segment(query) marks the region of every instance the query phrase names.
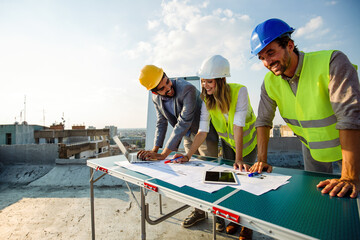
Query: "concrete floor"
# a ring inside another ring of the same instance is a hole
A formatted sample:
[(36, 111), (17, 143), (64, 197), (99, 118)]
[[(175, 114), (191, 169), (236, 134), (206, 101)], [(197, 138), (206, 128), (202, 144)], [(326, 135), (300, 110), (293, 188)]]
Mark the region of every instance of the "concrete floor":
[[(2, 170), (0, 180), (7, 179), (7, 183), (0, 183), (0, 223), (0, 235), (4, 239), (91, 239), (89, 172), (89, 167), (82, 165), (57, 165), (46, 174), (37, 168), (30, 170), (31, 166), (22, 166), (21, 171), (7, 168), (7, 173)], [(123, 181), (110, 176), (106, 176), (95, 184), (95, 201), (96, 233), (97, 239), (140, 239), (140, 211), (135, 201)], [(193, 227), (186, 229), (181, 226), (181, 221), (190, 213), (191, 207), (155, 226), (146, 225), (148, 239), (212, 239), (212, 216)], [(159, 209), (158, 194), (149, 191), (147, 198), (150, 208), (151, 217), (155, 219), (160, 216)], [(179, 207), (182, 203), (163, 197), (163, 213), (169, 212)], [(217, 233), (217, 239), (238, 239), (239, 232), (234, 235), (228, 235), (224, 233)], [(253, 239), (269, 240), (273, 238), (255, 232)], [(130, 185), (139, 202), (139, 186)], [(11, 171), (19, 173), (10, 175)], [(25, 181), (28, 175), (29, 182)]]

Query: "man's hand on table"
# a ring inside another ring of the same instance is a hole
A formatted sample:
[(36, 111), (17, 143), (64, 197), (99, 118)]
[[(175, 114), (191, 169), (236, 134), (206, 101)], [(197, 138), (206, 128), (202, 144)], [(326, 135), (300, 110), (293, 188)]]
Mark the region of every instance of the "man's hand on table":
[(317, 186), (318, 187), (324, 187), (324, 189), (320, 192), (324, 194), (329, 193), (330, 196), (335, 197), (333, 196), (341, 197), (345, 196), (346, 193), (350, 192), (350, 197), (352, 198), (356, 198), (360, 190), (360, 185), (359, 181), (352, 180), (348, 180), (340, 178), (341, 179), (328, 179), (320, 182)]
[(151, 151), (147, 150), (142, 150), (137, 153), (137, 157), (143, 160), (162, 160), (166, 158), (166, 157), (161, 154)]

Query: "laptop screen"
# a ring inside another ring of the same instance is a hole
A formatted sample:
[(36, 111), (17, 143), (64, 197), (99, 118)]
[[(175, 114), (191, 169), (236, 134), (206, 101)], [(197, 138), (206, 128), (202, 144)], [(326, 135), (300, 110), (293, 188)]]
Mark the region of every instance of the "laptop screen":
[(113, 138), (115, 142), (119, 147), (122, 153), (127, 157), (129, 154), (129, 153), (123, 144), (118, 137), (119, 136), (117, 136), (113, 137)]

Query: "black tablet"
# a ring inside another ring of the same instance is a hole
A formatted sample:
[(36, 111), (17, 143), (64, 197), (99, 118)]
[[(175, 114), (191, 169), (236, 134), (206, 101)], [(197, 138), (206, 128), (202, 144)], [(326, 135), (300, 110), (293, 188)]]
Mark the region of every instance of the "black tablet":
[(230, 171), (205, 171), (203, 182), (206, 183), (226, 184), (233, 184), (237, 185), (238, 184), (237, 179), (235, 176), (234, 172)]

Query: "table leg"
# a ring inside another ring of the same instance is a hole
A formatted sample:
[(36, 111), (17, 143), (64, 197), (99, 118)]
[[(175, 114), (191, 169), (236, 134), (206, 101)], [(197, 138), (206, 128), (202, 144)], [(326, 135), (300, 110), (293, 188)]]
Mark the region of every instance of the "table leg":
[(95, 226), (94, 209), (94, 194), (93, 183), (94, 185), (93, 178), (93, 173), (94, 169), (92, 168), (90, 168), (90, 177), (91, 175), (90, 184), (90, 196), (91, 214), (91, 224), (92, 236), (92, 240), (95, 240)]
[(214, 213), (213, 218), (213, 239), (216, 240), (216, 216)]
[(141, 201), (141, 239), (144, 240), (146, 239), (146, 234), (145, 217), (146, 212), (145, 201), (145, 197), (144, 188), (142, 187), (140, 187), (140, 191), (141, 197), (140, 195)]
[(159, 207), (160, 213), (162, 216), (162, 198), (160, 193), (159, 195)]

